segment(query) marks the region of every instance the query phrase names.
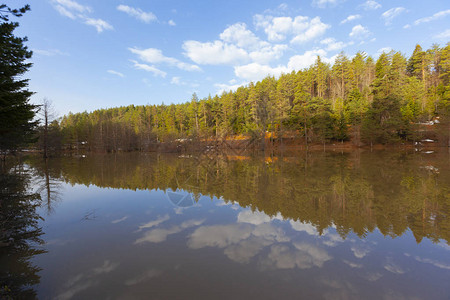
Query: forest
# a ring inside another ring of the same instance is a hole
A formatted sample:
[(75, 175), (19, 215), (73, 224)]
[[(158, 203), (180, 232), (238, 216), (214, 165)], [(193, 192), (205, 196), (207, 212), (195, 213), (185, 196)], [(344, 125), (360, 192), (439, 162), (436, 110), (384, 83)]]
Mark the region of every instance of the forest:
[(349, 141), (356, 146), (383, 144), (413, 143), (427, 137), (425, 127), (431, 128), (440, 145), (450, 146), (450, 42), (444, 48), (436, 44), (426, 51), (418, 44), (409, 58), (400, 52), (392, 51), (380, 54), (376, 60), (361, 51), (350, 57), (341, 51), (332, 65), (324, 62), (318, 55), (315, 63), (308, 68), (277, 77), (271, 76), (231, 91), (201, 99), (194, 93), (191, 100), (184, 103), (120, 107), (66, 115), (50, 123), (45, 131), (50, 149), (72, 149), (82, 147), (92, 151), (107, 152), (136, 150), (147, 151), (159, 143), (190, 140), (212, 140), (236, 138), (263, 140), (268, 137), (278, 142), (289, 139), (305, 144), (322, 144)]

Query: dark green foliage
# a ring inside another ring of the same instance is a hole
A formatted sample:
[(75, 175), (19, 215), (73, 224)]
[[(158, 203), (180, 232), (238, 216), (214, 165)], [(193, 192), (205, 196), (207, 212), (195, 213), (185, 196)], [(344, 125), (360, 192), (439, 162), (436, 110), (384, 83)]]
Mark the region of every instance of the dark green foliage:
[[(200, 99), (194, 94), (190, 102), (174, 105), (130, 106), (64, 116), (59, 124), (67, 147), (76, 148), (82, 147), (92, 150), (108, 151), (127, 150), (144, 150), (159, 142), (188, 138), (212, 139), (240, 135), (261, 139), (268, 131), (274, 137), (282, 140), (284, 136), (301, 138), (306, 143), (322, 143), (352, 139), (359, 146), (361, 140), (374, 143), (390, 143), (402, 141), (416, 141), (420, 127), (418, 123), (441, 117), (440, 127), (450, 124), (449, 110), (450, 88), (449, 82), (450, 52), (448, 44), (444, 49), (434, 44), (431, 50), (424, 51), (418, 46), (409, 60), (399, 52), (382, 53), (376, 61), (363, 52), (359, 52), (350, 60), (341, 52), (333, 66), (325, 63), (318, 57), (315, 64), (306, 69), (281, 75), (279, 79), (269, 76), (259, 82), (251, 82), (235, 91), (224, 92), (219, 96)], [(444, 129), (442, 141), (448, 139), (450, 130)]]
[(29, 99), (32, 94), (27, 88), (28, 84), (28, 79), (21, 79), (22, 75), (33, 65), (26, 60), (31, 58), (32, 53), (24, 44), (28, 39), (14, 36), (13, 31), (18, 27), (18, 23), (14, 22), (7, 22), (9, 16), (4, 14), (5, 10), (10, 13), (19, 16), (30, 8), (27, 6), (19, 10), (12, 10), (2, 4), (0, 7), (2, 23), (0, 25), (0, 153), (3, 154), (8, 151), (12, 151), (25, 144), (32, 141), (33, 134), (36, 124), (33, 120), (35, 113), (37, 107), (29, 103)]
[(363, 122), (362, 135), (363, 140), (372, 143), (383, 143), (396, 142), (402, 139), (406, 139), (409, 133), (409, 124), (402, 117), (400, 109), (400, 102), (398, 98), (390, 94), (389, 96), (381, 98), (375, 98), (367, 113), (367, 115)]
[(42, 234), (42, 230), (39, 226), (39, 222), (40, 218), (35, 209), (40, 205), (40, 194), (28, 192), (30, 180), (29, 175), (24, 172), (22, 167), (19, 166), (12, 170), (8, 170), (0, 172), (0, 264), (0, 299), (36, 299), (36, 293), (32, 286), (38, 284), (40, 280), (39, 271), (41, 270), (30, 261), (37, 254), (45, 253), (45, 250), (39, 249), (38, 245), (43, 243), (40, 237)]

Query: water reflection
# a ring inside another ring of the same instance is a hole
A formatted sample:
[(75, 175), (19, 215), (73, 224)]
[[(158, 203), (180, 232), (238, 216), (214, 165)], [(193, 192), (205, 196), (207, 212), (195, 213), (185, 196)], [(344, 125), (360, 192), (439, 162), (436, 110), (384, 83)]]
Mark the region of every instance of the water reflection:
[[(58, 205), (49, 197), (53, 213), (47, 214), (48, 203), (44, 201), (42, 211), (47, 217), (44, 223), (47, 254), (35, 258), (35, 263), (43, 268), (37, 297), (56, 299), (83, 299), (104, 298), (127, 299), (195, 299), (272, 299), (276, 298), (333, 299), (446, 299), (450, 293), (448, 278), (450, 273), (449, 218), (450, 201), (449, 196), (450, 168), (448, 154), (435, 153), (429, 156), (404, 153), (369, 153), (352, 152), (348, 153), (314, 153), (275, 157), (248, 156), (178, 157), (174, 155), (140, 154), (100, 155), (54, 159), (45, 164), (41, 159), (30, 157), (27, 162), (41, 178), (60, 181)], [(86, 222), (93, 214), (96, 219)]]
[(31, 299), (36, 298), (36, 293), (33, 286), (40, 282), (40, 277), (38, 273), (41, 269), (30, 260), (37, 255), (46, 252), (38, 246), (43, 242), (40, 238), (42, 234), (42, 229), (37, 222), (41, 219), (36, 210), (37, 206), (42, 202), (39, 194), (30, 192), (29, 187), (30, 180), (29, 173), (20, 165), (11, 167), (2, 164), (2, 169), (0, 173), (0, 186), (1, 190), (0, 205), (0, 299)]
[(44, 166), (31, 159), (31, 164), (39, 170), (46, 169), (45, 174), (56, 174), (69, 183), (136, 190), (162, 189), (173, 204), (179, 207), (179, 212), (197, 202), (201, 195), (219, 198), (237, 203), (241, 206), (259, 210), (271, 218), (284, 218), (297, 222), (298, 227), (311, 225), (315, 228), (304, 228), (322, 234), (333, 225), (342, 238), (354, 231), (361, 239), (377, 228), (384, 235), (393, 237), (400, 236), (411, 229), (418, 243), (425, 237), (439, 243), (440, 238), (450, 242), (450, 172), (447, 154), (435, 154), (424, 157), (413, 153), (388, 153), (384, 152), (370, 153), (351, 152), (347, 153), (317, 153), (278, 158), (217, 156), (204, 158), (203, 163), (198, 158), (151, 154), (92, 155), (87, 157), (54, 159)]

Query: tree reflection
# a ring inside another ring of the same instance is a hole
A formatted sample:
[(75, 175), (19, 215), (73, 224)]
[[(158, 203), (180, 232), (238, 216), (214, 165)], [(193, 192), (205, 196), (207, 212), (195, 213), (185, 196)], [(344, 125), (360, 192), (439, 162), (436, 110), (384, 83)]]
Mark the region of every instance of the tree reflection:
[(39, 238), (42, 234), (42, 230), (39, 226), (40, 217), (35, 210), (40, 205), (41, 199), (38, 193), (29, 193), (30, 177), (21, 166), (17, 166), (5, 172), (5, 166), (0, 174), (0, 186), (1, 190), (0, 209), (0, 299), (29, 299), (36, 298), (36, 293), (32, 287), (40, 282), (39, 269), (30, 261), (34, 256), (46, 252), (38, 247), (44, 242)]
[[(304, 153), (289, 155), (264, 157), (260, 156), (237, 156), (217, 155), (200, 158), (187, 155), (182, 157), (166, 154), (142, 154), (136, 153), (105, 155), (91, 155), (87, 157), (69, 157), (50, 160), (48, 170), (69, 183), (131, 189), (158, 189), (175, 191), (181, 189), (193, 194), (196, 201), (202, 195), (238, 202), (240, 206), (262, 211), (270, 216), (281, 215), (292, 220), (312, 224), (321, 235), (329, 226), (334, 226), (343, 239), (352, 231), (362, 238), (376, 229), (386, 236), (397, 237), (411, 229), (418, 243), (425, 237), (437, 242), (441, 239), (450, 242), (450, 167), (447, 162), (448, 154), (425, 156), (403, 152), (363, 152), (355, 151), (346, 153)], [(42, 169), (43, 165), (31, 160), (32, 165)]]

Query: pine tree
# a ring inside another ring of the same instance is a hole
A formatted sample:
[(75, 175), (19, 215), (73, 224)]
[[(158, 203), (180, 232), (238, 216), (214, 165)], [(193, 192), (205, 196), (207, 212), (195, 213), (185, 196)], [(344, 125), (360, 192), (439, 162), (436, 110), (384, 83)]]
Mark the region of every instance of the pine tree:
[(13, 31), (20, 25), (16, 22), (9, 22), (9, 14), (19, 17), (29, 9), (28, 5), (20, 9), (11, 9), (5, 5), (0, 5), (0, 18), (3, 22), (0, 25), (0, 132), (0, 152), (5, 160), (6, 153), (13, 151), (31, 141), (37, 122), (33, 120), (36, 112), (37, 106), (29, 103), (30, 98), (33, 93), (27, 89), (28, 84), (28, 80), (19, 78), (33, 65), (26, 60), (31, 58), (32, 54), (24, 44), (27, 40), (27, 37), (22, 38), (14, 36)]

